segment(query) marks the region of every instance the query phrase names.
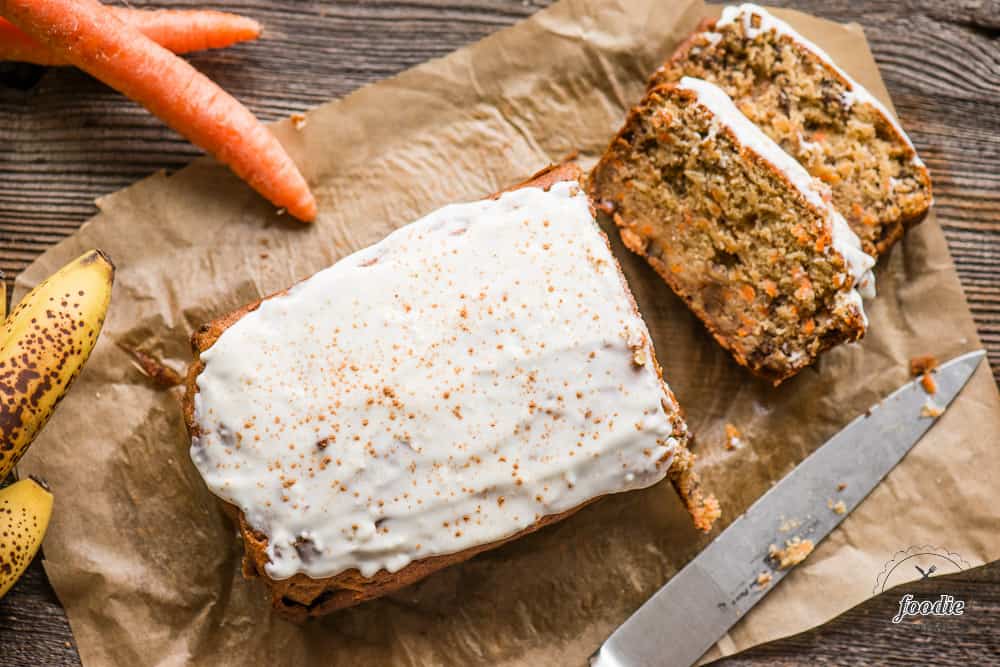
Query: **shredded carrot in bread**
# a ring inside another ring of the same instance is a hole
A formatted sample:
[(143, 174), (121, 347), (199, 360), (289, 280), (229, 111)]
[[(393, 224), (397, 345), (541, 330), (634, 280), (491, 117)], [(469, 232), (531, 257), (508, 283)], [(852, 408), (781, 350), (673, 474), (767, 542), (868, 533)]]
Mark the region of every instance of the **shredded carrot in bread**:
[(815, 168), (816, 175), (818, 175), (820, 179), (826, 183), (833, 185), (837, 184), (842, 180), (839, 174), (825, 165), (820, 165)]
[(805, 228), (800, 225), (795, 225), (792, 229), (792, 233), (796, 239), (799, 244), (804, 246), (809, 244), (810, 239), (808, 234)]
[(864, 214), (864, 210), (861, 205), (856, 202), (851, 205), (851, 216), (853, 220), (860, 221)]
[(795, 297), (800, 300), (808, 300), (814, 296), (814, 292), (812, 284), (808, 278), (804, 277), (798, 282), (799, 286), (794, 293)]

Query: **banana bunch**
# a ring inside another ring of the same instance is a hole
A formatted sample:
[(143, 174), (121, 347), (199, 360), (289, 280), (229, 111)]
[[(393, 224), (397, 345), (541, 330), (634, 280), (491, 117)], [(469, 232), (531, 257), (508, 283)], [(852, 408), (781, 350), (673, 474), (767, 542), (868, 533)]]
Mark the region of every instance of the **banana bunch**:
[[(101, 330), (110, 300), (115, 269), (110, 259), (99, 250), (91, 250), (67, 265), (41, 283), (24, 298), (0, 327), (0, 482), (8, 475), (47, 421), (93, 350)], [(40, 545), (49, 521), (53, 499), (50, 492), (34, 480), (26, 479), (0, 490), (0, 598), (4, 595), (30, 562)]]

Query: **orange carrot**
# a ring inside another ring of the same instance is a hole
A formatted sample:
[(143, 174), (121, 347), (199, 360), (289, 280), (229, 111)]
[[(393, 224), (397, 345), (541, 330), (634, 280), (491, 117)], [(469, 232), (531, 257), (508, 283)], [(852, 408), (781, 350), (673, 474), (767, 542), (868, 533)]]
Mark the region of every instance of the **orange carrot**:
[[(216, 48), (224, 48), (237, 43), (256, 39), (260, 33), (260, 25), (252, 19), (234, 14), (209, 10), (142, 10), (110, 6), (106, 9), (113, 12), (124, 21), (135, 26), (148, 37), (170, 51), (178, 54)], [(0, 18), (0, 60), (12, 60), (43, 65), (65, 65), (69, 63), (7, 21)]]
[(127, 8), (113, 8), (122, 20), (135, 26), (146, 36), (174, 53), (181, 53), (226, 47), (239, 42), (254, 40), (259, 37), (261, 29), (259, 23), (252, 19), (234, 14), (210, 10), (142, 10)]
[(46, 65), (51, 63), (54, 58), (47, 49), (15, 26), (0, 18), (0, 60), (9, 60)]
[(249, 110), (186, 62), (153, 41), (96, 0), (0, 0), (0, 14), (65, 60), (136, 101), (181, 134), (228, 166), (259, 193), (300, 220), (312, 221), (316, 214), (316, 203), (303, 177), (273, 134), (257, 120)]

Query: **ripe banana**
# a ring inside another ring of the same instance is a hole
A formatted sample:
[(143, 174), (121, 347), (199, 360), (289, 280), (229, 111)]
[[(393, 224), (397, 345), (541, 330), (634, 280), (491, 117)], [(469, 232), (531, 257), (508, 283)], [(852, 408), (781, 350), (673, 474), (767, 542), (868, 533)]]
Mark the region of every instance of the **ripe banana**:
[(50, 519), (53, 502), (53, 495), (33, 479), (25, 479), (0, 490), (0, 599), (4, 596), (25, 570), (40, 547)]
[(46, 422), (89, 356), (98, 338), (110, 300), (114, 269), (110, 259), (99, 250), (91, 250), (64, 267), (41, 283), (22, 300), (6, 320), (0, 333), (0, 480), (6, 477)]

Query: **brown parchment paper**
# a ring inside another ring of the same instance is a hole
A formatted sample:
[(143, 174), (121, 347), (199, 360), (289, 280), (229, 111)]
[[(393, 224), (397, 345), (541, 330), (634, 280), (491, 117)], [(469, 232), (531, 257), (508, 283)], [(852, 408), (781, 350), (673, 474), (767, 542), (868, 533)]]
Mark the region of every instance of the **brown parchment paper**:
[[(568, 0), (472, 46), (312, 111), (301, 130), (282, 122), (276, 130), (313, 185), (322, 214), (312, 227), (284, 219), (221, 167), (204, 159), (171, 176), (158, 174), (99, 201), (100, 214), (33, 264), (18, 280), (19, 294), (86, 248), (102, 247), (118, 262), (110, 319), (88, 367), (20, 468), (49, 480), (57, 499), (45, 549), (47, 573), (66, 608), (85, 665), (416, 665), (580, 665), (607, 635), (708, 541), (691, 527), (669, 484), (604, 499), (560, 524), (440, 573), (395, 595), (298, 627), (272, 616), (261, 585), (241, 579), (235, 532), (191, 465), (176, 392), (154, 388), (115, 343), (139, 347), (181, 370), (190, 358), (188, 336), (200, 323), (299, 280), (437, 206), (494, 192), (576, 149), (591, 163), (641, 93), (646, 76), (709, 11), (695, 0)], [(930, 352), (943, 360), (980, 345), (939, 225), (932, 214), (878, 266), (879, 297), (868, 305), (871, 329), (863, 343), (842, 347), (776, 390), (740, 370), (644, 263), (614, 244), (650, 328), (663, 366), (696, 434), (702, 476), (723, 502), (725, 524), (841, 426), (907, 379), (907, 359)], [(819, 624), (869, 596), (884, 562), (909, 545), (931, 543), (961, 554), (971, 566), (1000, 556), (997, 515), (1000, 421), (996, 388), (985, 363), (947, 414), (864, 504), (714, 650), (726, 653)], [(887, 96), (861, 30), (779, 11), (885, 101)], [(746, 446), (730, 452), (722, 444), (726, 421), (742, 429)]]

